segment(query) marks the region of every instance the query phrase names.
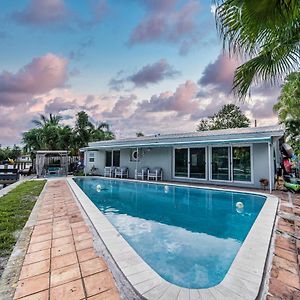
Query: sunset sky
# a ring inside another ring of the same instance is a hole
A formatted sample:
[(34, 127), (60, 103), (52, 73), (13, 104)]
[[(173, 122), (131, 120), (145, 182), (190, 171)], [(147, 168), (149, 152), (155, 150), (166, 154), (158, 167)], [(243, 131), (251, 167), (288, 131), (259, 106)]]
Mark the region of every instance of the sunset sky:
[[(229, 94), (234, 70), (239, 63), (233, 58), (229, 59), (222, 51), (222, 45), (216, 29), (211, 0), (30, 0), (1, 1), (0, 25), (0, 144), (5, 145), (20, 144), (22, 133), (33, 126), (32, 120), (38, 118), (40, 114), (56, 113), (62, 116), (65, 124), (73, 125), (76, 112), (85, 110), (94, 122), (107, 121), (118, 137), (134, 136), (139, 131), (149, 134), (172, 132), (194, 131), (200, 118), (212, 115), (224, 104), (234, 102), (233, 96)], [(251, 100), (241, 106), (253, 123), (256, 118), (259, 125), (275, 124), (278, 120), (271, 109), (279, 94), (279, 87), (258, 86), (253, 89)]]

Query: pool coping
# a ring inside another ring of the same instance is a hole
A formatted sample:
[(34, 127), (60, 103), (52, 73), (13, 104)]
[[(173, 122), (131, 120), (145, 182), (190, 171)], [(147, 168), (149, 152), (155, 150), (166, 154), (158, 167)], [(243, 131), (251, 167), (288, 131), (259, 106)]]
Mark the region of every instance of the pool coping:
[[(199, 289), (191, 289), (180, 287), (165, 280), (146, 263), (127, 242), (99, 209), (94, 204), (75, 182), (72, 177), (68, 177), (67, 181), (87, 214), (110, 254), (121, 271), (135, 290), (145, 299), (153, 300), (158, 298), (162, 300), (177, 299), (205, 299), (209, 300), (224, 299), (255, 299), (258, 297), (263, 277), (276, 216), (278, 201), (278, 197), (273, 195), (259, 192), (247, 191), (243, 191), (232, 188), (228, 189), (212, 187), (202, 187), (190, 184), (178, 183), (153, 182), (138, 180), (107, 178), (107, 180), (111, 179), (135, 182), (188, 187), (192, 188), (231, 191), (246, 194), (251, 194), (265, 196), (266, 200), (262, 208), (241, 247), (237, 253), (227, 273), (221, 282), (217, 285), (209, 288)], [(88, 178), (100, 178), (95, 175)], [(78, 178), (87, 178), (85, 177), (75, 177)]]

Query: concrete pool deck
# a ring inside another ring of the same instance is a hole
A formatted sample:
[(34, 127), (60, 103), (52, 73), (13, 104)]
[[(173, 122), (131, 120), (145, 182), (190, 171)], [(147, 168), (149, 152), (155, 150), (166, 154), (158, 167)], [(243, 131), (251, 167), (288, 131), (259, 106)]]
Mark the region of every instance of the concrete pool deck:
[[(91, 229), (81, 213), (75, 198), (68, 186), (66, 180), (49, 180), (46, 186), (41, 205), (38, 211), (38, 216), (22, 267), (14, 299), (28, 300), (45, 299), (51, 300), (58, 299), (89, 299), (93, 300), (102, 299), (113, 300), (121, 298), (113, 278), (105, 261), (96, 253), (95, 242), (99, 237), (91, 234)], [(300, 259), (300, 195), (277, 191), (273, 193), (281, 199), (278, 207), (276, 231), (273, 235), (274, 241), (274, 246), (271, 250), (271, 257), (272, 265), (267, 270), (267, 279), (269, 283), (263, 296), (268, 299), (300, 299), (299, 265)], [(183, 299), (194, 299), (194, 295), (189, 294)], [(169, 299), (180, 299), (180, 295), (178, 294)]]

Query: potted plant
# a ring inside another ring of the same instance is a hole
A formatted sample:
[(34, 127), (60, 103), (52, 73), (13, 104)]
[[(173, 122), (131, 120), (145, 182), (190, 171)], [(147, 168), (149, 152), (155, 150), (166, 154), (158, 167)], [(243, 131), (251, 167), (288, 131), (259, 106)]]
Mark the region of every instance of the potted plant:
[(262, 177), (259, 181), (264, 190), (265, 190), (265, 189), (269, 184), (269, 183), (268, 179), (263, 178)]

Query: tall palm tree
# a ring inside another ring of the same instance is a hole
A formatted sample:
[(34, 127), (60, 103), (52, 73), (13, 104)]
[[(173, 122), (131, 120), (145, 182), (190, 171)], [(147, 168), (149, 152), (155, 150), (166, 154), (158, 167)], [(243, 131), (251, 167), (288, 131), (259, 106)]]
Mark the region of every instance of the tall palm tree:
[(38, 127), (53, 126), (57, 126), (59, 125), (61, 120), (62, 120), (62, 117), (57, 115), (54, 115), (50, 113), (49, 118), (42, 114), (40, 116), (40, 120), (33, 120), (32, 122)]
[(233, 87), (233, 91), (240, 99), (244, 99), (250, 92), (250, 88), (253, 83), (267, 82), (273, 85), (287, 76), (291, 72), (299, 69), (300, 63), (300, 5), (299, 0), (216, 0), (217, 7), (215, 14), (217, 27), (222, 38), (224, 49), (228, 49), (230, 53), (235, 53), (242, 57), (247, 61), (237, 68), (234, 78)]

